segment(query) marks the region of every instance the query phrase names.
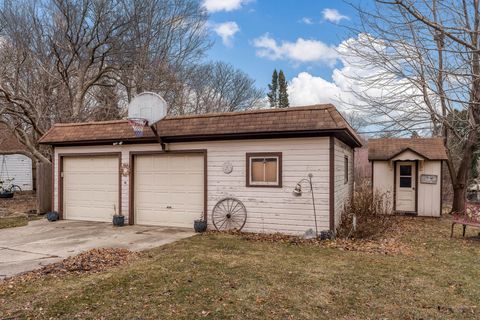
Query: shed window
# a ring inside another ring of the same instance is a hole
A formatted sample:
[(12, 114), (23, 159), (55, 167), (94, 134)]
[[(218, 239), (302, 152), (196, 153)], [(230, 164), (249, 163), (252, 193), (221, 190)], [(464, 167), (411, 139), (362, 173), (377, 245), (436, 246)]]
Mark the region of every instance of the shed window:
[(247, 187), (281, 187), (281, 153), (247, 153)]
[(412, 165), (400, 165), (400, 179), (399, 184), (401, 188), (411, 188), (412, 186)]
[(347, 184), (349, 180), (349, 160), (348, 156), (345, 156), (344, 161), (344, 184)]

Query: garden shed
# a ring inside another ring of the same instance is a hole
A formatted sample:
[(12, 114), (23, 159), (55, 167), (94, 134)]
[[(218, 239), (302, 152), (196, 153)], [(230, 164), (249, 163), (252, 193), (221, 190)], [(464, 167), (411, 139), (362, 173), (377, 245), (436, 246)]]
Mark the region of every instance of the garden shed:
[(384, 139), (371, 139), (368, 144), (369, 152), (369, 159), (372, 165), (372, 179), (373, 189), (388, 198), (393, 207), (393, 212), (424, 216), (439, 217), (441, 213), (442, 199), (442, 163), (447, 157), (442, 138), (413, 138), (405, 139), (388, 138)]
[[(127, 120), (64, 124), (57, 124), (42, 137), (40, 143), (54, 146), (54, 188), (53, 207), (63, 219), (99, 221), (111, 222), (113, 214), (121, 212), (131, 224), (183, 227), (192, 227), (195, 219), (204, 218), (212, 229), (212, 213), (217, 203), (226, 198), (238, 199), (245, 207), (248, 214), (243, 230), (255, 232), (301, 234), (310, 229), (333, 230), (338, 225), (343, 207), (353, 194), (353, 149), (362, 145), (358, 136), (332, 104), (301, 107), (186, 116), (168, 116), (156, 123), (155, 128), (165, 147), (163, 148), (153, 133), (147, 130), (142, 137), (136, 137)], [(313, 185), (314, 204), (309, 186), (309, 174)]]

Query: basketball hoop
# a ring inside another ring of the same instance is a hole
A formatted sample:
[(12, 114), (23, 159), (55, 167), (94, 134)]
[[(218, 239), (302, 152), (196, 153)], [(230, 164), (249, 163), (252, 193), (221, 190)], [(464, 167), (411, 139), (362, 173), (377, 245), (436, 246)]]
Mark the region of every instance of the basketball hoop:
[(144, 127), (149, 127), (160, 144), (163, 150), (165, 150), (165, 144), (162, 140), (157, 131), (155, 125), (157, 123), (165, 117), (167, 113), (167, 103), (160, 95), (150, 92), (144, 92), (135, 96), (130, 102), (128, 106), (128, 120), (134, 131), (136, 137), (144, 137)]
[(144, 128), (147, 124), (148, 121), (146, 119), (142, 118), (129, 118), (128, 121), (134, 131), (135, 136), (138, 137), (143, 137), (144, 133)]

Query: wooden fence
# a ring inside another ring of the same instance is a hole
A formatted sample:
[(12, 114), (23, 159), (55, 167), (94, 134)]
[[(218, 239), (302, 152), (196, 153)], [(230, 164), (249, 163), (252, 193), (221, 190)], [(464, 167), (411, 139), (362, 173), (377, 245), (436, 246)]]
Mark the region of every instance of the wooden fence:
[(37, 213), (42, 214), (52, 210), (52, 165), (44, 163), (36, 162), (36, 195), (37, 209)]

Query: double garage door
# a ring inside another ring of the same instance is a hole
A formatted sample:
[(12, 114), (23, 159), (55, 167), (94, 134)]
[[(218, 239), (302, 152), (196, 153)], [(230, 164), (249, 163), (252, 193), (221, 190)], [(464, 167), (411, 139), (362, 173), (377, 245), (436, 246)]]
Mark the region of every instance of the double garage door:
[[(191, 228), (194, 220), (199, 218), (203, 214), (204, 198), (204, 163), (203, 155), (195, 154), (154, 154), (150, 155), (135, 155), (133, 163), (133, 198), (134, 224), (182, 227)], [(120, 181), (119, 158), (115, 156), (90, 156), (86, 157), (64, 157), (63, 162), (63, 210), (65, 219), (111, 222), (114, 212), (118, 212), (120, 204)]]

